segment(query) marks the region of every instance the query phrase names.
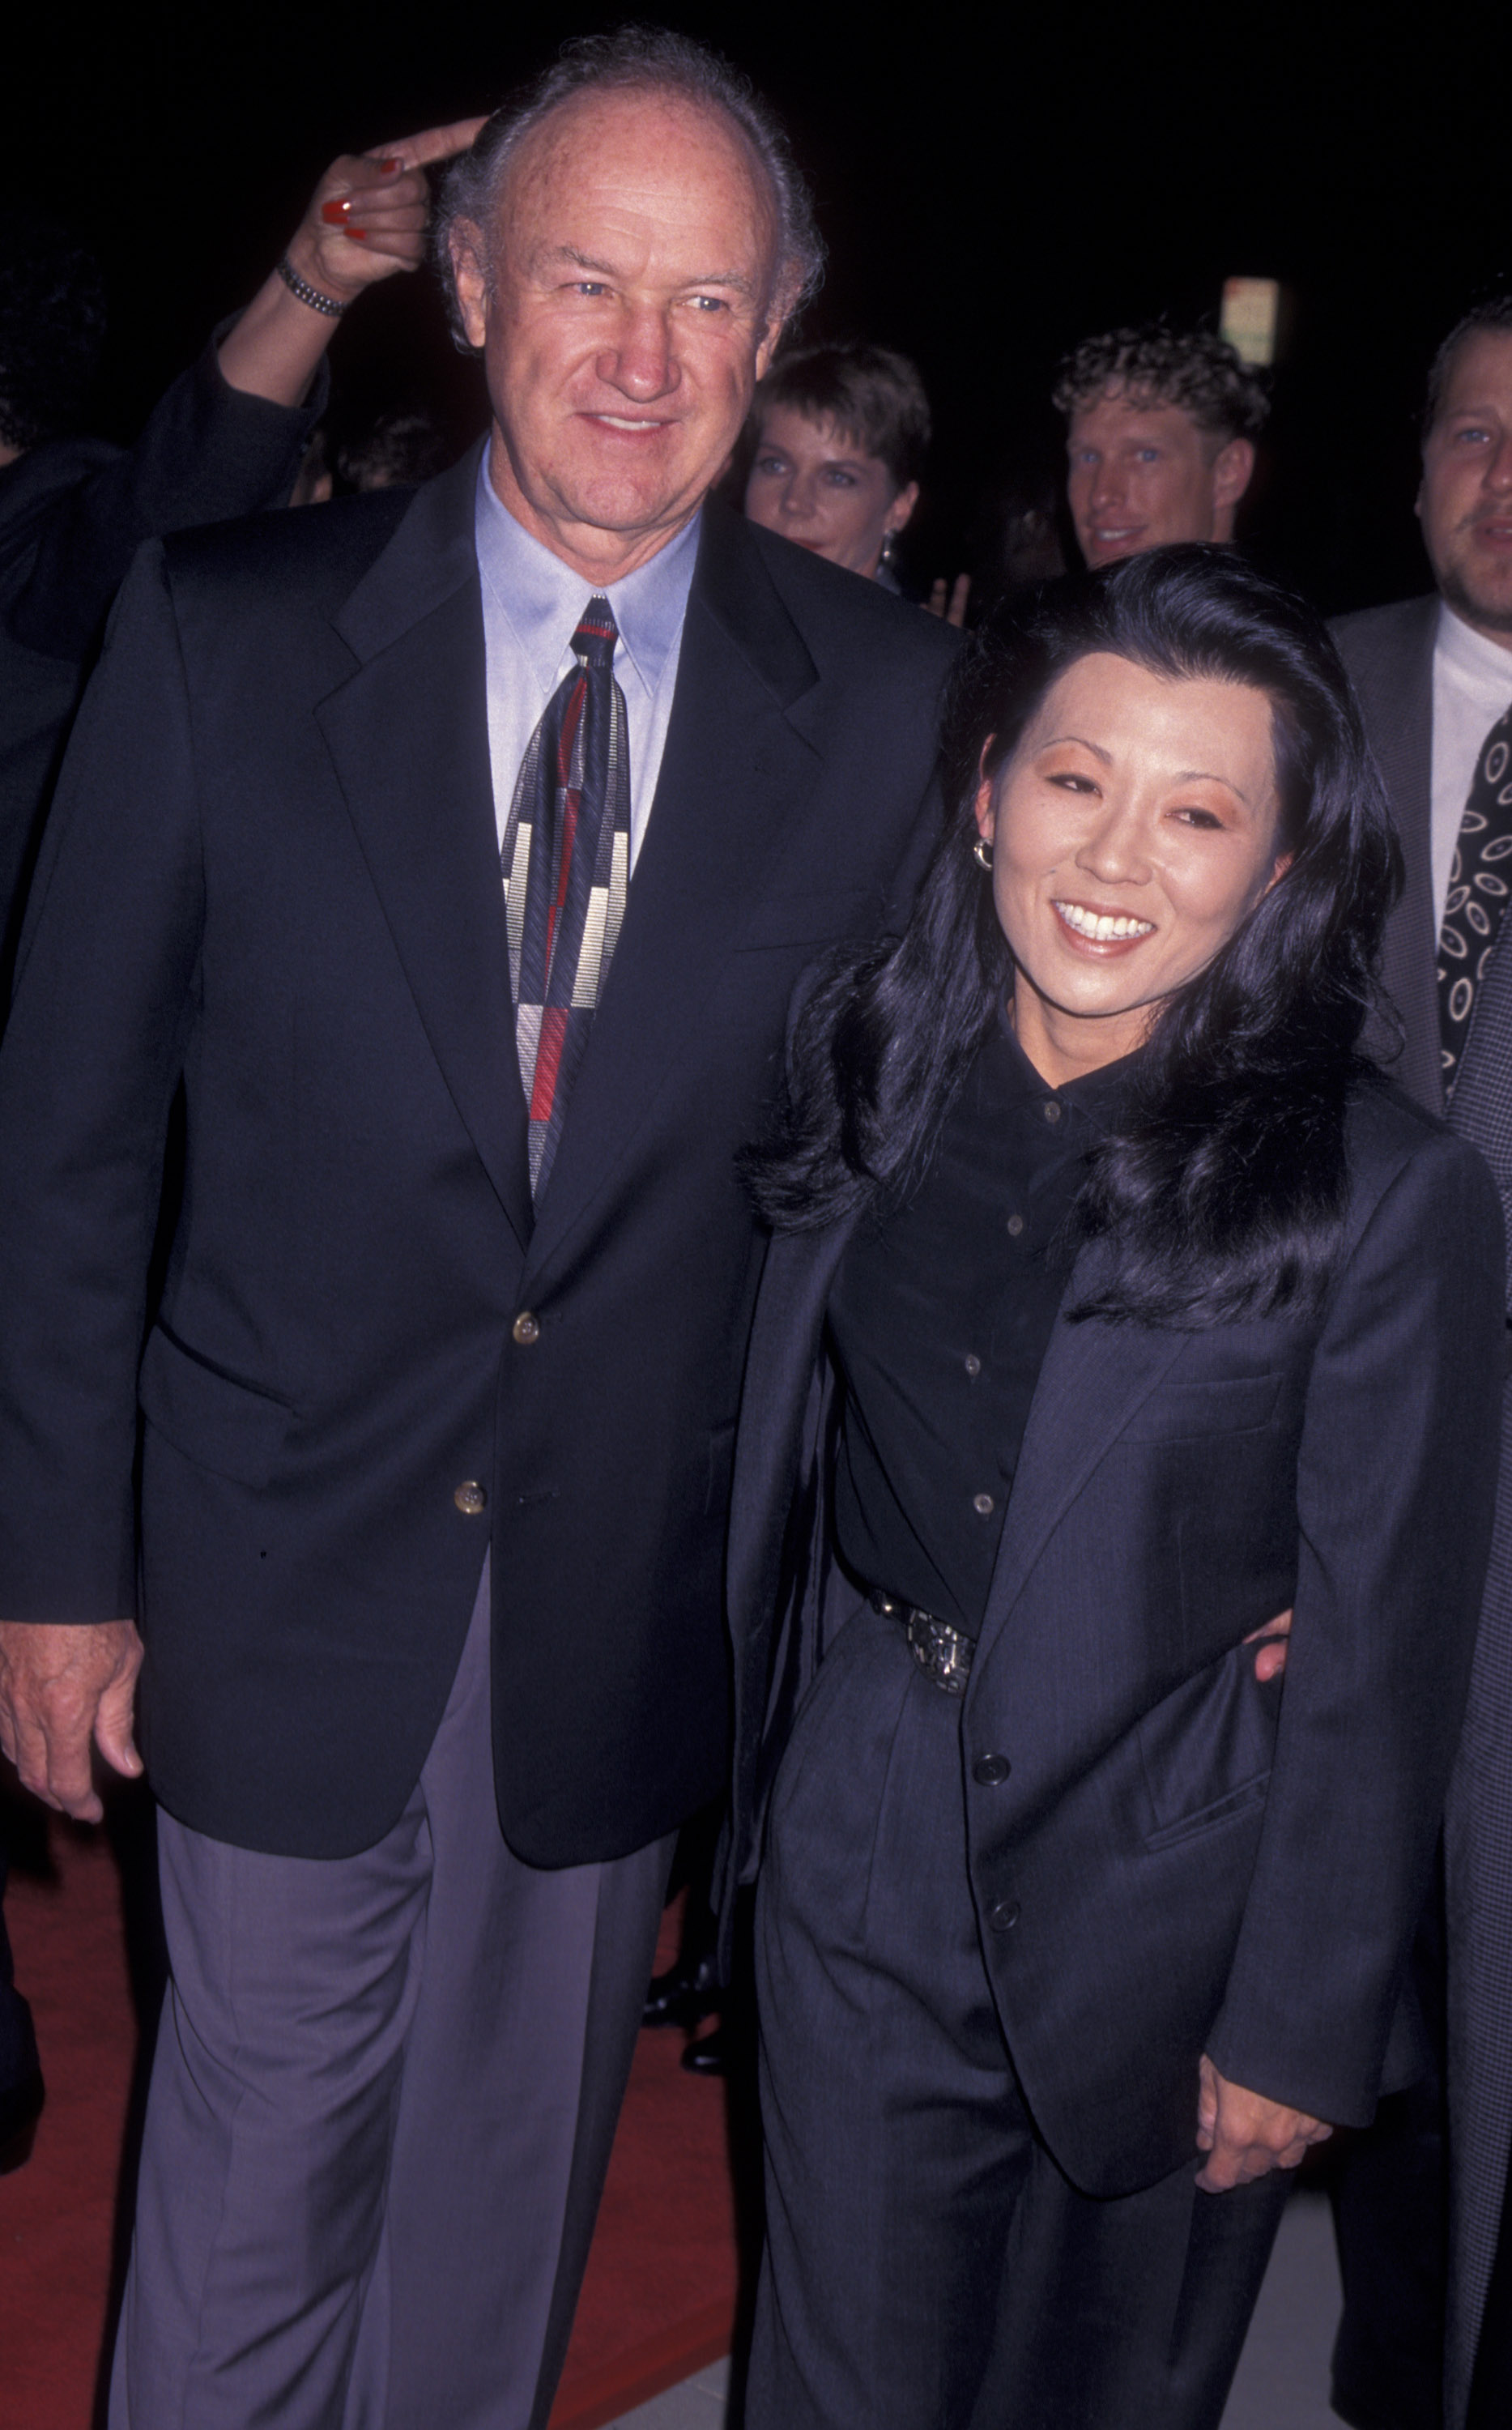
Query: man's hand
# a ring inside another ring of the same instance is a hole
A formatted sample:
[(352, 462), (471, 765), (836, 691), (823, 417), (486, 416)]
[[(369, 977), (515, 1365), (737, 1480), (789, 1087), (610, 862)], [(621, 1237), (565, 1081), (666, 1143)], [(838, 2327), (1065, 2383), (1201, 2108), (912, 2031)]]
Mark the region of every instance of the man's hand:
[(124, 1620), (93, 1625), (53, 1625), (0, 1622), (0, 1749), (14, 1764), (23, 1784), (47, 1805), (81, 1822), (99, 1822), (104, 1809), (91, 1777), (91, 1742), (116, 1772), (133, 1778), (144, 1769), (132, 1738), (134, 1689), (142, 1659), (142, 1645), (133, 1622)]
[(1244, 1639), (1245, 1644), (1258, 1644), (1261, 1649), (1254, 1659), (1254, 1675), (1258, 1684), (1266, 1684), (1284, 1673), (1288, 1659), (1288, 1639), (1292, 1625), (1293, 1612), (1288, 1609)]
[(1210, 2156), (1195, 2181), (1206, 2191), (1223, 2192), (1264, 2176), (1273, 2169), (1296, 2169), (1309, 2147), (1330, 2138), (1332, 2127), (1308, 2115), (1271, 2101), (1226, 2080), (1205, 2054), (1200, 2063), (1197, 2146)]

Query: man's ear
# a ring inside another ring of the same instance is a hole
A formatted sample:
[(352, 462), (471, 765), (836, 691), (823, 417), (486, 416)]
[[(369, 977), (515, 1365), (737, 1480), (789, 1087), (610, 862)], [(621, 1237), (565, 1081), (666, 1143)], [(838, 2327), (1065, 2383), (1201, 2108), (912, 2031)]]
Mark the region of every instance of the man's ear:
[(754, 367), (754, 383), (758, 385), (765, 376), (782, 337), (788, 317), (787, 313), (779, 313), (774, 307), (758, 338)]
[(1213, 463), (1213, 491), (1215, 509), (1221, 512), (1233, 512), (1245, 493), (1254, 474), (1255, 453), (1254, 442), (1240, 436), (1230, 441), (1219, 452)]
[(462, 220), (456, 223), (449, 235), (449, 248), (455, 291), (463, 329), (470, 345), (480, 350), (484, 345), (487, 323), (486, 307), (488, 285), (481, 231), (474, 222)]
[(770, 300), (758, 337), (754, 375), (757, 381), (764, 377), (789, 322), (797, 305), (802, 286), (801, 276), (792, 265), (788, 265), (780, 275)]

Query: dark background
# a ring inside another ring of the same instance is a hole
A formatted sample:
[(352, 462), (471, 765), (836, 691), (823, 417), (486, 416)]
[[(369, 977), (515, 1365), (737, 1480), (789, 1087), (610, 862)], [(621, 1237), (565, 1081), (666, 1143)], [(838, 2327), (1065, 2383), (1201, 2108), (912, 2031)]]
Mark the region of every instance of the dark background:
[[(1247, 538), (1257, 555), (1336, 610), (1426, 587), (1411, 508), (1421, 374), (1437, 338), (1476, 291), (1512, 281), (1507, 21), (1500, 6), (1389, 14), (1377, 6), (1250, 10), (1126, 4), (971, 11), (927, 0), (889, 16), (774, 0), (764, 6), (642, 9), (710, 41), (745, 67), (783, 112), (816, 192), (832, 267), (806, 325), (812, 335), (870, 334), (915, 356), (937, 406), (935, 465), (911, 545), (915, 576), (954, 571), (984, 549), (982, 505), (1005, 480), (1056, 460), (1060, 430), (1044, 401), (1055, 356), (1087, 332), (1164, 310), (1178, 322), (1215, 315), (1225, 275), (1271, 275), (1286, 282), (1291, 326)], [(501, 9), (437, 0), (419, 6), (277, 0), (215, 10), (156, 0), (107, 21), (33, 3), (8, 57), (5, 185), (52, 203), (94, 244), (108, 275), (112, 333), (94, 421), (124, 437), (220, 315), (246, 298), (271, 265), (329, 158), (489, 107), (570, 33), (620, 23), (628, 8)], [(417, 280), (395, 280), (354, 312), (332, 354), (344, 411), (422, 396), (440, 406), (459, 442), (482, 421), (475, 371), (451, 355), (438, 302)]]

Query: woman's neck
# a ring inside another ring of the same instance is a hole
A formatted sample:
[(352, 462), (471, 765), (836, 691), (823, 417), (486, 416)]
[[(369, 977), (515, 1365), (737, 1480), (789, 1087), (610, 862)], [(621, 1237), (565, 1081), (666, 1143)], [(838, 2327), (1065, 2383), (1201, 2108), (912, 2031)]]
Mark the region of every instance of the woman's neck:
[(1042, 1080), (1055, 1090), (1137, 1052), (1148, 1036), (1154, 1008), (1144, 1005), (1121, 1013), (1093, 1017), (1074, 1015), (1046, 1002), (1019, 972), (1009, 998), (1008, 1014), (1021, 1049)]

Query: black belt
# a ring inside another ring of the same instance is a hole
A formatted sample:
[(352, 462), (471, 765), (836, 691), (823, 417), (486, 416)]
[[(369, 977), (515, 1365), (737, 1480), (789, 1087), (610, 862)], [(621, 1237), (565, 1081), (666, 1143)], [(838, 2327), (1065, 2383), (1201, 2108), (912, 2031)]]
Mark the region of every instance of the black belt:
[(870, 1590), (869, 1601), (873, 1611), (903, 1625), (913, 1658), (927, 1677), (946, 1694), (959, 1697), (965, 1693), (975, 1648), (975, 1639), (928, 1612), (892, 1596), (878, 1587)]

